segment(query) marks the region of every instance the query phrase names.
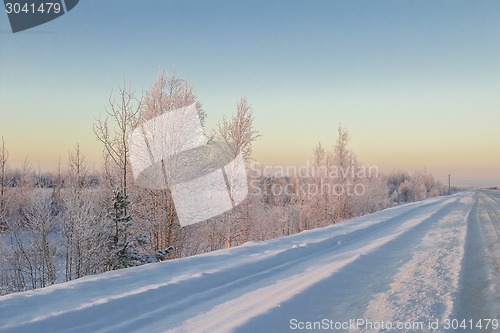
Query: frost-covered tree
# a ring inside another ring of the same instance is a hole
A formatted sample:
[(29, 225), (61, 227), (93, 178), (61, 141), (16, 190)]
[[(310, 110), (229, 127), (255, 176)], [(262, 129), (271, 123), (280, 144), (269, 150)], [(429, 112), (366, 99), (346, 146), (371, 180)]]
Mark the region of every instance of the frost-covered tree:
[(389, 190), (389, 200), (392, 206), (394, 205), (406, 202), (407, 198), (400, 191), (400, 186), (406, 181), (410, 181), (410, 175), (406, 171), (399, 169), (394, 169), (387, 176), (387, 182)]
[(350, 196), (348, 193), (348, 188), (352, 186), (351, 172), (352, 168), (355, 168), (355, 163), (352, 157), (351, 151), (348, 147), (350, 136), (347, 130), (340, 125), (338, 128), (338, 135), (337, 140), (334, 146), (331, 158), (332, 160), (332, 167), (334, 168), (335, 180), (334, 187), (337, 203), (336, 211), (337, 215), (337, 222), (351, 217)]
[(109, 99), (109, 103), (106, 109), (106, 117), (97, 119), (94, 125), (94, 132), (98, 140), (103, 144), (104, 148), (105, 171), (107, 180), (111, 187), (121, 187), (126, 195), (129, 187), (130, 170), (129, 160), (130, 156), (129, 135), (137, 123), (138, 115), (142, 107), (142, 96), (137, 98), (135, 92), (124, 84), (118, 88), (118, 96), (110, 95)]
[[(136, 187), (130, 197), (134, 203), (133, 210), (138, 226), (144, 233), (149, 235), (151, 242), (150, 250), (159, 251), (173, 247), (177, 248), (171, 255), (176, 256), (182, 245), (182, 240), (185, 236), (179, 225), (171, 193), (168, 187), (167, 171), (170, 176), (177, 177), (176, 170), (166, 170), (169, 166), (167, 161), (162, 161), (163, 178), (165, 179), (165, 189), (142, 189)], [(203, 127), (206, 116), (201, 104), (198, 100), (193, 88), (187, 81), (173, 74), (168, 74), (161, 72), (152, 86), (144, 93), (143, 104), (138, 114), (139, 124), (180, 108), (195, 104), (199, 120)], [(175, 138), (175, 133), (168, 134)]]
[[(216, 141), (224, 145), (226, 148), (229, 159), (234, 159), (241, 153), (245, 161), (249, 161), (252, 150), (252, 144), (260, 135), (254, 126), (254, 118), (251, 106), (245, 97), (242, 96), (236, 107), (236, 113), (230, 120), (224, 116), (218, 125), (214, 137)], [(224, 215), (223, 217), (226, 221), (226, 242), (228, 248), (235, 244), (242, 243), (248, 240), (250, 218), (250, 214), (248, 200)], [(236, 194), (232, 192), (233, 186), (229, 186), (229, 197), (234, 206), (234, 198)]]
[(389, 197), (390, 205), (395, 205), (403, 203), (422, 200), (426, 198), (443, 194), (444, 190), (442, 184), (438, 181), (436, 182), (433, 175), (424, 170), (423, 172), (417, 171), (411, 175), (407, 172), (402, 170), (393, 170), (387, 177), (387, 181), (389, 189)]
[(261, 136), (254, 126), (254, 117), (251, 105), (250, 105), (245, 97), (241, 97), (236, 107), (236, 112), (230, 120), (224, 116), (217, 126), (217, 130), (215, 135), (215, 139), (225, 143), (229, 147), (234, 149), (231, 151), (232, 157), (236, 157), (240, 151), (245, 159), (245, 160), (249, 161), (252, 151), (252, 145), (256, 139)]
[(12, 189), (9, 189), (10, 195), (8, 196), (9, 204), (9, 218), (14, 221), (26, 219), (26, 211), (30, 203), (31, 196), (36, 183), (33, 174), (33, 170), (30, 163), (26, 157), (20, 169), (14, 172), (12, 178)]
[(97, 193), (93, 193), (97, 189), (86, 189), (79, 197), (71, 195), (64, 196), (64, 210), (60, 217), (62, 219), (61, 238), (62, 251), (64, 251), (65, 275), (65, 279), (69, 280), (92, 274), (100, 273), (108, 270), (107, 260), (109, 256), (108, 250), (109, 230), (106, 221), (106, 216), (99, 200), (101, 196)]
[(201, 103), (198, 100), (193, 87), (186, 80), (179, 77), (175, 74), (167, 74), (163, 72), (160, 72), (156, 80), (149, 90), (146, 91), (144, 95), (144, 102), (139, 115), (141, 121), (146, 121), (160, 115), (195, 103), (199, 118), (202, 125), (203, 126), (205, 122), (206, 114), (203, 110)]
[(34, 289), (54, 284), (56, 282), (58, 274), (57, 263), (57, 245), (55, 239), (56, 224), (51, 213), (50, 201), (45, 198), (34, 196), (24, 207), (22, 220), (11, 221), (8, 230), (10, 253), (10, 266), (13, 272), (13, 282), (18, 290)]
[(64, 189), (60, 193), (61, 208), (58, 214), (61, 220), (60, 241), (64, 252), (65, 272), (65, 279), (69, 280), (91, 274), (99, 273), (107, 270), (106, 262), (108, 255), (106, 250), (107, 244), (107, 231), (105, 220), (106, 216), (103, 204), (102, 192), (99, 188), (90, 186), (88, 177), (89, 171), (83, 155), (77, 143), (73, 152), (69, 152), (68, 170)]

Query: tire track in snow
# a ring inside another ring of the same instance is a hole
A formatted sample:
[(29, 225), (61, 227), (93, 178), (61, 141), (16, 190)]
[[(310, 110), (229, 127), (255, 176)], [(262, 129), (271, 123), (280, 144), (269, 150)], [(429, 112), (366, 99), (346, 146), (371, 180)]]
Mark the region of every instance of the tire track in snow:
[[(453, 317), (459, 320), (471, 320), (475, 323), (483, 319), (500, 319), (500, 311), (499, 307), (500, 301), (500, 237), (498, 231), (500, 220), (500, 198), (496, 192), (480, 191), (475, 194), (475, 202), (468, 219), (468, 225), (464, 256), (460, 276), (460, 286), (455, 305)], [(483, 329), (482, 332), (493, 332), (493, 330)], [(476, 330), (462, 330), (466, 332), (473, 332)]]
[[(422, 239), (420, 243), (413, 249), (411, 259), (402, 265), (390, 284), (390, 289), (376, 295), (369, 305), (363, 317), (373, 322), (405, 323), (418, 326), (418, 329), (400, 330), (404, 332), (426, 331), (419, 327), (421, 322), (428, 331), (428, 323), (437, 319), (442, 323), (444, 319), (451, 317), (455, 295), (458, 289), (461, 261), (463, 257), (468, 218), (475, 201), (470, 197), (460, 198), (459, 205), (454, 205), (443, 215), (438, 218), (433, 226)], [(361, 332), (387, 332), (395, 330), (372, 330), (368, 329)]]

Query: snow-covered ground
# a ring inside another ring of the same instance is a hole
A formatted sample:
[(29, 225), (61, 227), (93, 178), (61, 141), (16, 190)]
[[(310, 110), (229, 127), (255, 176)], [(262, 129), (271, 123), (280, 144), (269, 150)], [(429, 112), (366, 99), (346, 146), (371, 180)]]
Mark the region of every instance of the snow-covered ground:
[[(43, 289), (0, 297), (0, 332), (288, 332), (292, 331), (397, 332), (435, 332), (459, 325), (457, 332), (491, 332), (500, 317), (500, 193), (493, 191), (469, 191), (393, 208), (325, 228), (308, 231), (292, 236), (191, 257), (88, 277)], [(482, 324), (482, 330), (474, 326)]]

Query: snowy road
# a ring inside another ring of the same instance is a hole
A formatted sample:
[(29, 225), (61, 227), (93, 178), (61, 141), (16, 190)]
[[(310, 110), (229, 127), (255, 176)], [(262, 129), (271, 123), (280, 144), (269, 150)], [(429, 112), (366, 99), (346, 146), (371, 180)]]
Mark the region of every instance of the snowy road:
[[(448, 326), (463, 324), (467, 329), (459, 328), (460, 332), (494, 332), (493, 327), (500, 317), (500, 193), (492, 191), (470, 191), (390, 209), (336, 225), (266, 242), (252, 244), (199, 256), (102, 274), (39, 290), (0, 297), (0, 332), (266, 332), (315, 331), (308, 326), (323, 328), (316, 331), (373, 332), (428, 332), (447, 331)], [(469, 325), (483, 324), (482, 330)]]

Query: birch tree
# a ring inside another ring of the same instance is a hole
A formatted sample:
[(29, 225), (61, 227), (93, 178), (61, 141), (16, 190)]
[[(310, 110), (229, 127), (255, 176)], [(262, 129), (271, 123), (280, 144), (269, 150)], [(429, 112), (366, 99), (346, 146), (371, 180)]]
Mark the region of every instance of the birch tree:
[[(94, 124), (94, 132), (97, 138), (104, 146), (104, 155), (106, 175), (109, 182), (112, 188), (118, 187), (122, 189), (126, 196), (129, 186), (128, 182), (129, 176), (129, 168), (130, 148), (128, 142), (129, 136), (137, 122), (138, 116), (143, 104), (142, 97), (137, 98), (135, 92), (128, 88), (124, 86), (119, 86), (117, 97), (111, 93), (108, 106), (105, 109), (107, 115), (103, 118), (99, 117)], [(113, 173), (114, 168), (118, 173), (118, 183), (116, 183)]]
[[(219, 122), (215, 136), (215, 140), (219, 141), (228, 149), (229, 159), (235, 159), (241, 153), (245, 162), (249, 162), (252, 151), (252, 144), (260, 135), (254, 126), (254, 117), (252, 109), (250, 105), (245, 97), (241, 97), (236, 107), (236, 113), (230, 120), (224, 116), (220, 122)], [(250, 220), (250, 212), (247, 199), (247, 202), (234, 209), (225, 215), (227, 220), (227, 234), (226, 238), (227, 247), (231, 247), (235, 241), (235, 237), (238, 238), (239, 243), (245, 242), (250, 232), (249, 228)], [(230, 189), (229, 195), (234, 207), (234, 192)], [(232, 190), (232, 185), (228, 187)]]
[(106, 213), (103, 206), (100, 190), (89, 186), (88, 176), (89, 172), (85, 156), (81, 151), (78, 143), (73, 151), (69, 153), (68, 162), (68, 168), (66, 186), (61, 195), (64, 209), (61, 215), (61, 240), (65, 261), (65, 277), (66, 281), (81, 277), (86, 275), (100, 273), (107, 269), (109, 229), (106, 225)]
[(352, 158), (351, 153), (348, 147), (350, 136), (347, 130), (340, 125), (338, 128), (338, 135), (337, 140), (333, 148), (332, 161), (332, 166), (334, 169), (334, 173), (337, 175), (336, 180), (335, 189), (337, 197), (337, 206), (336, 210), (337, 214), (337, 221), (341, 221), (350, 217), (349, 196), (347, 192), (349, 184), (349, 171), (352, 166)]
[[(156, 251), (169, 248), (174, 245), (180, 246), (180, 226), (178, 223), (172, 196), (167, 184), (168, 180), (166, 167), (168, 169), (167, 161), (162, 161), (162, 169), (165, 185), (163, 189), (136, 189), (140, 195), (134, 197), (142, 203), (136, 206), (136, 215), (144, 221), (148, 222), (150, 228), (149, 232), (153, 247), (152, 250)], [(138, 115), (139, 125), (159, 116), (190, 105), (195, 104), (199, 120), (202, 126), (204, 125), (206, 116), (201, 104), (198, 100), (193, 88), (187, 81), (178, 77), (174, 74), (168, 75), (161, 72), (150, 89), (145, 92), (143, 101), (143, 105)], [(175, 174), (175, 170), (168, 170), (171, 176)], [(173, 255), (178, 254), (178, 251), (174, 251)], [(170, 133), (173, 137), (176, 134)]]

